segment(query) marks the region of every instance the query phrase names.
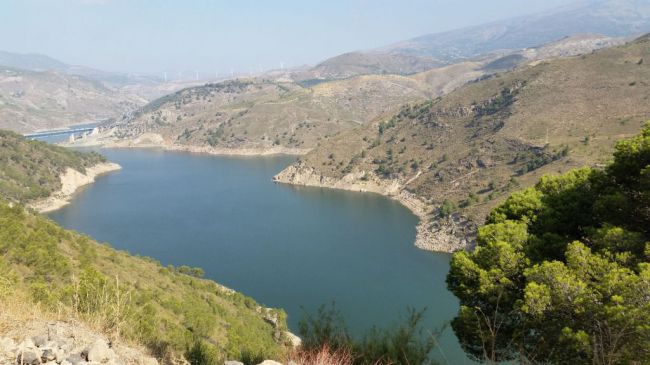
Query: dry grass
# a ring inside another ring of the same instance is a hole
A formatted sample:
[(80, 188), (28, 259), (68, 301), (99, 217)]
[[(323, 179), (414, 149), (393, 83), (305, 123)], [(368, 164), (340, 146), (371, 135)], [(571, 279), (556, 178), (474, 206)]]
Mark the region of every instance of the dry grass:
[(354, 357), (351, 351), (342, 349), (334, 350), (325, 345), (316, 351), (307, 351), (300, 349), (297, 350), (289, 356), (288, 362), (292, 361), (298, 364), (305, 365), (352, 365), (354, 362)]

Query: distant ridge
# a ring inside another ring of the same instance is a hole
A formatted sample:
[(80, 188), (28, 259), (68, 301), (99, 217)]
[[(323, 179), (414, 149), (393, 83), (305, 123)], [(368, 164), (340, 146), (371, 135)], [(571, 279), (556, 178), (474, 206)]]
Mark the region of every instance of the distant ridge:
[(583, 0), (571, 5), (538, 14), (528, 15), (450, 31), (425, 35), (370, 51), (375, 53), (404, 54), (431, 57), (448, 62), (505, 49), (516, 49), (532, 47), (568, 36), (581, 33), (595, 33), (615, 37), (629, 36), (650, 31), (650, 2), (642, 0)]

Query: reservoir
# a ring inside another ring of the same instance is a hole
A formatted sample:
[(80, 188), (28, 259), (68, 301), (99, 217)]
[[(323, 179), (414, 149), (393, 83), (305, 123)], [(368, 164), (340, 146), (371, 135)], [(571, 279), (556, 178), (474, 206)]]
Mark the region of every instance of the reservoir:
[[(274, 184), (271, 177), (293, 161), (295, 157), (224, 157), (146, 149), (102, 149), (101, 153), (122, 166), (122, 170), (102, 176), (93, 184), (80, 189), (70, 205), (48, 215), (63, 226), (89, 235), (100, 242), (109, 242), (113, 247), (156, 259), (164, 265), (185, 265), (203, 268), (207, 277), (252, 297), (262, 305), (286, 309), (290, 329), (297, 333), (298, 323), (304, 312), (314, 313), (320, 305), (335, 302), (353, 333), (363, 333), (374, 326), (387, 327), (405, 317), (408, 308), (427, 309), (424, 327), (428, 330), (440, 329), (453, 318), (458, 308), (458, 300), (446, 290), (445, 277), (449, 267), (450, 255), (419, 250), (413, 245), (417, 218), (398, 202), (373, 194)], [(448, 325), (433, 356), (443, 364), (470, 364)]]

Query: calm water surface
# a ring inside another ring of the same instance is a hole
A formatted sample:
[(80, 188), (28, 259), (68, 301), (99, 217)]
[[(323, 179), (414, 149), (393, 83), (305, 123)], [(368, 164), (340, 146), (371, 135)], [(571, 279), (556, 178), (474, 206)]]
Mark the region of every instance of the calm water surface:
[[(444, 278), (448, 270), (450, 255), (423, 252), (413, 246), (417, 218), (399, 203), (378, 195), (274, 184), (270, 178), (294, 160), (290, 157), (244, 158), (221, 157), (149, 150), (101, 150), (111, 160), (123, 166), (122, 170), (101, 177), (93, 184), (80, 190), (71, 204), (48, 215), (63, 226), (83, 232), (100, 241), (110, 242), (113, 247), (157, 259), (163, 264), (198, 266), (204, 268), (207, 277), (246, 294), (267, 306), (284, 308), (288, 314), (289, 327), (295, 331), (304, 309), (312, 313), (320, 305), (335, 300), (353, 331), (361, 332), (375, 325), (388, 326), (404, 316), (407, 307), (427, 308), (426, 328), (436, 329), (454, 317), (459, 303), (445, 288)], [(436, 350), (436, 357), (445, 364), (469, 364), (450, 328), (441, 337), (441, 351)]]

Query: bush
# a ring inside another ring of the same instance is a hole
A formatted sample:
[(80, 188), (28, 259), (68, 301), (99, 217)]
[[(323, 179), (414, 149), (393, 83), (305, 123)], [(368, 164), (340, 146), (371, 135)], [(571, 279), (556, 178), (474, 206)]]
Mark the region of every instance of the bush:
[(399, 364), (412, 365), (430, 363), (429, 355), (436, 343), (435, 335), (426, 336), (420, 325), (425, 311), (408, 310), (406, 321), (394, 327), (386, 329), (374, 328), (364, 336), (358, 339), (351, 336), (340, 313), (333, 302), (330, 306), (321, 306), (318, 310), (316, 316), (305, 315), (300, 323), (300, 335), (303, 341), (302, 346), (303, 351), (308, 354), (306, 358), (323, 356), (324, 352), (335, 358), (351, 359), (351, 364), (363, 365), (374, 364)]

